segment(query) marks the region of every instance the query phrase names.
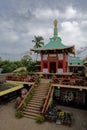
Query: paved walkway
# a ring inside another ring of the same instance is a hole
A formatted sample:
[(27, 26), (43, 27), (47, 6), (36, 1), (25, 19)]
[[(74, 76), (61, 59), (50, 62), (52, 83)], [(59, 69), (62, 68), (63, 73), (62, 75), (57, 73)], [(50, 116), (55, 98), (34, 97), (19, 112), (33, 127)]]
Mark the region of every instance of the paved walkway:
[(15, 116), (14, 101), (11, 102), (5, 105), (0, 105), (0, 130), (87, 130), (87, 111), (75, 109), (73, 108), (63, 107), (59, 106), (59, 108), (61, 108), (63, 110), (67, 111), (72, 112), (74, 117), (75, 121), (72, 127), (65, 126), (61, 125), (57, 125), (54, 123), (44, 122), (46, 123), (41, 124), (37, 124), (35, 120), (24, 118), (20, 119), (16, 119)]

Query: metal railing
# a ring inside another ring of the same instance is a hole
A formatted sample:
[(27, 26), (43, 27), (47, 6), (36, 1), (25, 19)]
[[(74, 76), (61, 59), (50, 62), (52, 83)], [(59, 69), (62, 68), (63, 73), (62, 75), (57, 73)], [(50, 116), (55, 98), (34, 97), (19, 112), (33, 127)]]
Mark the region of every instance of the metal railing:
[(43, 108), (41, 112), (41, 114), (44, 114), (45, 111), (50, 97), (53, 87), (51, 84), (49, 91), (48, 90), (48, 95), (47, 95), (44, 103)]

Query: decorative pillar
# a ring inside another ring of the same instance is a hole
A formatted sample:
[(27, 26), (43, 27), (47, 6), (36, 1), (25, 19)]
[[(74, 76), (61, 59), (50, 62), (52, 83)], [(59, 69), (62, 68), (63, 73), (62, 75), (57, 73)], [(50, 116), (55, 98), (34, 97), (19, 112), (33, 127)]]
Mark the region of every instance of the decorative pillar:
[(63, 55), (63, 71), (64, 73), (67, 72), (67, 56), (65, 52)]
[(41, 54), (41, 72), (43, 72), (43, 54)]
[(49, 51), (48, 54), (48, 60), (47, 58), (48, 62), (47, 60), (48, 66), (48, 74), (50, 72), (50, 68), (49, 61)]
[(58, 60), (56, 60), (56, 74), (58, 70)]

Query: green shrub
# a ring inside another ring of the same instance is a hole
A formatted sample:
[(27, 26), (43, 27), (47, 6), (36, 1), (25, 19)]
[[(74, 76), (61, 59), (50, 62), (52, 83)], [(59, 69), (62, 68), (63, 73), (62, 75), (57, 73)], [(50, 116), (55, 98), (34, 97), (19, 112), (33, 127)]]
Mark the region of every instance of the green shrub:
[(23, 108), (25, 108), (27, 104), (26, 103), (25, 101), (23, 104)]
[(32, 95), (32, 97), (35, 92), (35, 87), (30, 93)]
[(18, 110), (15, 115), (17, 118), (22, 118), (24, 114), (23, 115), (23, 111), (19, 110)]
[(39, 78), (43, 78), (43, 75), (41, 74), (40, 73)]
[(36, 121), (39, 123), (43, 123), (45, 121), (45, 117), (43, 115), (39, 114), (38, 114), (36, 118)]
[(37, 80), (37, 84), (38, 86), (40, 82), (40, 78), (38, 78)]
[(64, 118), (64, 114), (66, 113), (63, 112), (59, 112), (58, 114), (59, 118)]
[(51, 82), (48, 83), (48, 88), (50, 88)]
[(26, 106), (30, 100), (31, 100), (32, 96), (30, 93), (25, 100)]

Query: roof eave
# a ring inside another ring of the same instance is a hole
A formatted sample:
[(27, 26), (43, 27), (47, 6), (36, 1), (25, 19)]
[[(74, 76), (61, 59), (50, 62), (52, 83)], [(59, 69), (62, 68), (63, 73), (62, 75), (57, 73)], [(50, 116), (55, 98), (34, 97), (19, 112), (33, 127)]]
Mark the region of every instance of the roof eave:
[[(29, 50), (31, 51), (38, 52), (45, 51), (58, 50), (59, 50), (72, 49), (74, 49), (75, 52), (74, 46), (68, 46), (70, 47), (58, 48), (54, 48), (44, 49), (38, 48)], [(71, 53), (73, 53), (72, 50)]]

